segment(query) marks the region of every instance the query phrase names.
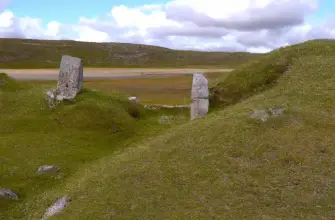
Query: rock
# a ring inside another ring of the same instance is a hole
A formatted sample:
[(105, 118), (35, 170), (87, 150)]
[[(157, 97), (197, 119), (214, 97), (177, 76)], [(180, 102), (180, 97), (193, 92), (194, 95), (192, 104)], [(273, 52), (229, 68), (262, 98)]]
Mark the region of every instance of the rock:
[(55, 202), (52, 206), (48, 208), (43, 217), (43, 220), (45, 220), (52, 216), (57, 214), (63, 210), (66, 206), (68, 204), (69, 200), (68, 196), (65, 196)]
[(269, 109), (269, 113), (274, 117), (276, 117), (283, 114), (285, 110), (284, 108), (279, 108), (277, 109), (276, 107), (272, 107), (270, 108)]
[(149, 105), (144, 105), (145, 110), (146, 109), (155, 110), (157, 109), (157, 107)]
[(159, 121), (160, 124), (172, 124), (170, 123), (178, 118), (174, 116), (168, 116), (162, 115), (164, 116), (160, 116)]
[(57, 173), (56, 179), (60, 179), (64, 178), (64, 174), (63, 173), (59, 173), (58, 175)]
[(19, 199), (17, 194), (11, 190), (10, 189), (0, 188), (0, 198), (10, 199), (14, 200), (18, 200)]
[(60, 102), (61, 100), (62, 102), (62, 97), (59, 93), (57, 89), (52, 89), (48, 91), (47, 92), (47, 98), (48, 106), (51, 108), (53, 108), (57, 106)]
[(9, 172), (9, 176), (13, 176), (15, 173), (15, 169), (13, 168), (11, 168)]
[(63, 100), (64, 99), (72, 99), (81, 91), (83, 84), (83, 63), (81, 59), (80, 58), (72, 57), (67, 55), (63, 55), (61, 61), (59, 78), (57, 88), (59, 95), (59, 99)]
[(154, 104), (150, 105), (144, 105), (144, 108), (147, 109), (154, 109), (152, 110), (164, 108), (169, 109), (185, 109), (190, 108), (190, 105), (169, 105), (157, 104)]
[(57, 167), (52, 165), (43, 165), (45, 166), (40, 166), (37, 172), (38, 174), (39, 175), (47, 173), (56, 173), (61, 169)]
[(283, 108), (270, 107), (268, 110), (264, 109), (257, 110), (253, 112), (250, 116), (251, 118), (258, 119), (262, 120), (263, 122), (267, 121), (270, 117), (276, 117), (284, 113), (285, 109)]
[(204, 116), (208, 113), (209, 103), (208, 97), (209, 99), (208, 81), (204, 75), (200, 73), (195, 73), (193, 76), (192, 89), (191, 94), (191, 98), (192, 102), (190, 108), (191, 106), (191, 120)]
[(128, 100), (136, 104), (139, 104), (139, 102), (136, 97), (129, 97)]
[(257, 110), (253, 112), (250, 116), (251, 118), (255, 119), (259, 119), (263, 121), (264, 122), (268, 120), (270, 116), (269, 115), (266, 109), (260, 109), (262, 110)]

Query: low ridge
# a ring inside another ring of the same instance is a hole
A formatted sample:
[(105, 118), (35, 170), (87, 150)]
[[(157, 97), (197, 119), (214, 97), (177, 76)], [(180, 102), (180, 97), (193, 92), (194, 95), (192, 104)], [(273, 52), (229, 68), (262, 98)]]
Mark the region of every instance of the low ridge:
[(59, 68), (59, 63), (62, 55), (68, 55), (82, 58), (84, 63), (85, 67), (154, 67), (160, 68), (165, 67), (181, 68), (186, 67), (214, 67), (233, 68), (243, 63), (261, 56), (261, 54), (255, 54), (243, 52), (208, 52), (190, 51), (174, 50), (166, 48), (154, 46), (136, 44), (120, 43), (98, 43), (82, 42), (66, 40), (43, 40), (21, 39), (0, 39), (0, 68)]

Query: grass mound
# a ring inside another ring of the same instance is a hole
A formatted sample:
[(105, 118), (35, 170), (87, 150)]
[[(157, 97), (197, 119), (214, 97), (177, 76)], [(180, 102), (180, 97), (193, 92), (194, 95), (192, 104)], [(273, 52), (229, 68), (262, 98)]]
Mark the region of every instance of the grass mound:
[(119, 43), (101, 43), (81, 42), (65, 40), (42, 40), (20, 39), (0, 39), (0, 68), (59, 68), (60, 60), (62, 55), (69, 55), (82, 58), (85, 67), (141, 67), (155, 67), (159, 68), (166, 67), (180, 68), (189, 67), (217, 67), (232, 68), (260, 56), (260, 54), (254, 54), (243, 52), (230, 53), (226, 52), (207, 52), (174, 50), (161, 47), (146, 45)]
[[(130, 144), (138, 142), (172, 125), (160, 125), (158, 121), (160, 112), (149, 113), (141, 106), (129, 102), (126, 95), (114, 92), (106, 93), (85, 89), (73, 100), (61, 103), (55, 108), (49, 108), (46, 99), (46, 91), (52, 88), (55, 84), (16, 82), (2, 73), (1, 78), (7, 83), (0, 90), (0, 187), (11, 189), (19, 194), (19, 202), (0, 199), (0, 219), (26, 219), (25, 210), (14, 208), (32, 200), (36, 196), (63, 183), (84, 165), (92, 162), (102, 157), (123, 149)], [(57, 176), (40, 176), (36, 174), (38, 167), (44, 165), (55, 165), (61, 168), (62, 178), (57, 180)]]
[(307, 56), (318, 56), (331, 57), (335, 56), (335, 40), (313, 40), (307, 42), (275, 50), (255, 61), (243, 65), (238, 69), (230, 73), (230, 75), (223, 81), (215, 86), (211, 89), (210, 101), (212, 106), (225, 106), (233, 104), (256, 93), (260, 92), (274, 85), (279, 77), (289, 70), (296, 59)]

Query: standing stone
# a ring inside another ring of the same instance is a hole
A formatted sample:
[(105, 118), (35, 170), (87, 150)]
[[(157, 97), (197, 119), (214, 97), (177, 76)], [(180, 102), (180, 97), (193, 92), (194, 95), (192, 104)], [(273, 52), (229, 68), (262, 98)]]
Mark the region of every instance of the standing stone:
[(205, 76), (201, 73), (195, 73), (193, 76), (192, 90), (191, 97), (192, 102), (191, 105), (191, 120), (201, 117), (207, 114), (209, 105), (209, 99), (208, 101), (209, 94), (208, 85), (208, 81)]
[(62, 58), (60, 67), (60, 71), (57, 89), (60, 97), (64, 99), (72, 99), (79, 93), (82, 88), (83, 82), (83, 63), (81, 59), (80, 58), (72, 57), (67, 55), (63, 55)]

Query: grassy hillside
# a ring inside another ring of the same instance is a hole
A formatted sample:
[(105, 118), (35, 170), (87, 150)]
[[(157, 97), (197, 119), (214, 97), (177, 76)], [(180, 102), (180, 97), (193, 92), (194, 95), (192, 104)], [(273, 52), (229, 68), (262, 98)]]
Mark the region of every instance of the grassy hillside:
[(173, 50), (161, 47), (143, 45), (119, 43), (94, 43), (70, 41), (32, 40), (26, 39), (0, 39), (0, 68), (59, 68), (61, 55), (69, 55), (79, 57), (83, 59), (85, 67), (175, 67), (217, 67), (232, 68), (236, 66), (258, 57), (262, 55), (240, 52), (236, 53), (218, 52), (205, 52), (185, 51)]
[[(292, 64), (298, 59), (302, 57), (312, 56), (319, 57), (325, 57), (323, 56), (331, 57), (335, 56), (335, 40), (314, 40), (303, 43), (275, 50), (252, 62), (249, 62), (232, 72), (228, 77), (223, 80), (211, 89), (211, 102), (212, 106), (226, 106), (235, 103), (256, 93), (264, 91), (264, 90), (273, 86), (277, 83), (277, 79), (287, 71), (290, 71)], [(316, 68), (321, 68), (315, 64), (314, 71), (320, 71)]]
[[(26, 219), (24, 211), (15, 208), (34, 198), (35, 196), (66, 182), (74, 173), (83, 169), (82, 167), (100, 158), (122, 150), (127, 146), (144, 141), (172, 125), (159, 123), (160, 115), (174, 116), (178, 117), (178, 121), (171, 122), (175, 124), (181, 123), (187, 119), (188, 110), (149, 112), (137, 105), (130, 103), (127, 99), (127, 95), (115, 92), (103, 93), (86, 89), (73, 101), (64, 103), (55, 109), (49, 109), (46, 100), (45, 91), (57, 85), (48, 83), (16, 82), (1, 72), (0, 80), (0, 187), (9, 188), (18, 193), (20, 198), (19, 203), (0, 199), (0, 219)], [(58, 180), (55, 176), (36, 176), (37, 169), (42, 165), (54, 165), (59, 166), (64, 177)]]
[[(89, 161), (73, 172), (62, 182), (45, 190), (36, 191), (32, 190), (25, 200), (13, 203), (5, 212), (4, 219), (40, 219), (46, 208), (63, 195), (69, 195), (71, 199), (69, 206), (61, 213), (53, 219), (305, 219), (332, 219), (335, 215), (335, 110), (335, 82), (334, 51), (335, 41), (313, 41), (274, 51), (263, 60), (249, 64), (234, 72), (223, 82), (214, 87), (217, 102), (226, 108), (217, 109), (204, 118), (177, 125), (165, 132), (152, 134), (150, 139), (137, 143), (121, 152), (112, 154), (105, 153), (100, 159)], [(286, 108), (284, 113), (265, 122), (250, 118), (249, 114), (255, 110), (274, 106)], [(43, 139), (28, 136), (27, 140), (35, 140), (34, 145), (28, 144), (30, 148), (45, 146)], [(8, 137), (5, 149), (12, 149), (20, 145), (13, 143), (23, 139)], [(75, 141), (69, 135), (65, 142), (68, 146)], [(7, 181), (9, 187), (20, 189), (24, 188)], [(32, 103), (24, 99), (22, 106)], [(92, 145), (97, 141), (86, 137)], [(7, 126), (14, 124), (14, 120), (6, 122)], [(31, 179), (32, 174), (26, 173), (26, 179)], [(83, 141), (80, 149), (87, 149)], [(24, 159), (24, 153), (16, 154)], [(21, 117), (31, 115), (20, 113)], [(6, 120), (11, 118), (8, 112)], [(107, 147), (102, 143), (98, 147)]]

